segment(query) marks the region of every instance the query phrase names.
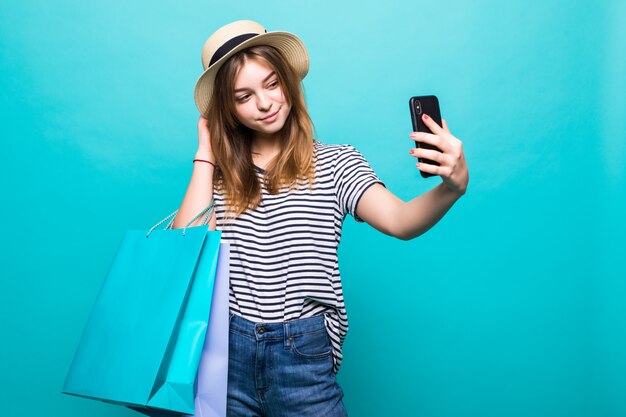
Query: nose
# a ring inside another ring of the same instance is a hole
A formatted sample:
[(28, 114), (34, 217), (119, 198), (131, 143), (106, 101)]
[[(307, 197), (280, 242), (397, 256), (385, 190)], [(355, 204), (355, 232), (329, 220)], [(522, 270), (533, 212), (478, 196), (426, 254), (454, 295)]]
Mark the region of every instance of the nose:
[(270, 99), (266, 94), (262, 93), (257, 95), (257, 106), (258, 110), (262, 111), (266, 111), (270, 109), (272, 104)]

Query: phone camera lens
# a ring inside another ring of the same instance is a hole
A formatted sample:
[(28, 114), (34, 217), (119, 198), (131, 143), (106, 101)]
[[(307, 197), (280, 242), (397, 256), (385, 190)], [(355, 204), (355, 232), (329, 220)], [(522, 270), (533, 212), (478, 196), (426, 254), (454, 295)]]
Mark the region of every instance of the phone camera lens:
[(415, 102), (415, 106), (416, 114), (418, 115), (422, 114), (422, 110), (420, 101), (416, 100)]

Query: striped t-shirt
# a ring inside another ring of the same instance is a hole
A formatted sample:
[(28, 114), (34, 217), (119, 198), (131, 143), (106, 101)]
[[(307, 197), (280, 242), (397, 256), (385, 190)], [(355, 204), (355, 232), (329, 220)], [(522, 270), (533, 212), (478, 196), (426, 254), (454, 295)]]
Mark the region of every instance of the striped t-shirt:
[(262, 200), (255, 210), (247, 210), (236, 218), (224, 219), (226, 209), (223, 196), (216, 187), (214, 194), (217, 230), (222, 230), (222, 240), (230, 244), (230, 312), (254, 322), (277, 322), (323, 315), (333, 350), (334, 372), (338, 371), (342, 358), (341, 348), (348, 329), (348, 323), (338, 265), (337, 249), (340, 241), (344, 217), (349, 213), (358, 221), (362, 221), (356, 214), (356, 207), (363, 193), (373, 184), (382, 183), (361, 154), (351, 145), (328, 145), (314, 140), (314, 157), (315, 177), (312, 189), (307, 181), (293, 189), (282, 187), (277, 195), (270, 195), (263, 183), (264, 170), (256, 168), (262, 189)]

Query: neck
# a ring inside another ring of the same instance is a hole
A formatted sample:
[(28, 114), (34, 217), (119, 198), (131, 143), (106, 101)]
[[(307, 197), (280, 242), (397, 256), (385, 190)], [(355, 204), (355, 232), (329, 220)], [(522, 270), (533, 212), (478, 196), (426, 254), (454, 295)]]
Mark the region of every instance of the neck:
[(271, 161), (280, 151), (280, 141), (277, 134), (268, 135), (257, 132), (254, 136), (251, 145), (252, 157), (254, 164), (261, 168), (265, 169)]

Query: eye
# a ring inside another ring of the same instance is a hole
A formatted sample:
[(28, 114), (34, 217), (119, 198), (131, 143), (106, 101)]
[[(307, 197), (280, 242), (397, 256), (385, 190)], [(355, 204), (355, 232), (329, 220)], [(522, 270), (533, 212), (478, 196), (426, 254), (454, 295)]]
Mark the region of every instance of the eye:
[(278, 80), (274, 80), (267, 86), (270, 88), (274, 88), (278, 86), (279, 84)]
[(248, 100), (250, 96), (249, 94), (244, 94), (246, 95), (239, 96), (234, 99), (239, 103), (242, 103)]

